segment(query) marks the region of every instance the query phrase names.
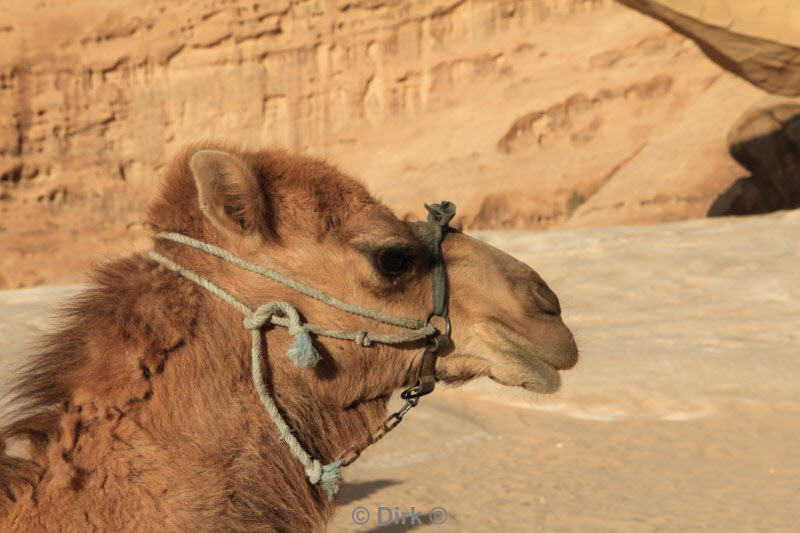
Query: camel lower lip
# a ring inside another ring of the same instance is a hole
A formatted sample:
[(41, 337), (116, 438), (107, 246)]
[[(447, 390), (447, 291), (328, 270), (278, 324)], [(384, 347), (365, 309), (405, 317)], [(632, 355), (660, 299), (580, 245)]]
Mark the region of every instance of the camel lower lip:
[[(560, 386), (560, 377), (557, 371), (550, 370), (544, 373), (538, 372), (536, 374), (540, 379), (533, 380), (529, 379), (519, 381), (506, 379), (493, 375), (488, 376), (494, 381), (505, 386), (519, 387), (529, 391), (544, 394), (549, 394), (557, 391)], [(532, 376), (526, 376), (529, 378)]]
[(560, 375), (557, 369), (553, 366), (539, 358), (536, 359), (542, 363), (551, 374), (549, 381), (556, 383), (552, 389), (542, 390), (541, 385), (536, 383), (523, 382), (522, 387), (528, 390), (543, 392), (555, 392), (560, 386)]
[[(491, 321), (484, 333), (489, 351), (487, 359), (491, 362), (491, 379), (506, 386), (513, 386), (540, 393), (553, 393), (560, 387), (561, 380), (559, 370), (570, 367), (574, 364), (576, 357), (569, 348), (569, 343), (563, 340), (554, 346), (535, 340), (530, 340), (496, 321)], [(563, 354), (559, 345), (564, 346)]]
[(491, 379), (503, 385), (523, 388), (527, 390), (539, 393), (554, 393), (560, 386), (561, 381), (559, 372), (554, 366), (537, 357), (530, 356), (520, 361), (521, 365), (515, 368), (497, 369), (489, 375)]

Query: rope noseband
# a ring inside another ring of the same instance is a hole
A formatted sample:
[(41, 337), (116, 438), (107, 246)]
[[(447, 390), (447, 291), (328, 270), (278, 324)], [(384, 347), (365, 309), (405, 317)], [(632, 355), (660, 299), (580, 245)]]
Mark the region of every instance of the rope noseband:
[[(451, 326), (448, 314), (446, 276), (441, 244), (450, 220), (455, 214), (455, 205), (444, 200), (440, 204), (424, 205), (429, 212), (427, 222), (417, 222), (420, 232), (430, 248), (433, 258), (432, 277), (432, 308), (424, 321), (389, 315), (344, 302), (263, 266), (240, 259), (226, 250), (179, 233), (165, 232), (156, 235), (158, 239), (170, 240), (205, 252), (225, 260), (239, 267), (262, 275), (335, 308), (380, 322), (411, 330), (400, 334), (386, 334), (363, 331), (337, 330), (303, 322), (296, 308), (287, 302), (274, 301), (252, 309), (215, 284), (154, 251), (148, 253), (151, 259), (211, 292), (244, 314), (243, 326), (252, 331), (251, 372), (255, 388), (263, 405), (275, 424), (281, 440), (285, 442), (293, 456), (303, 465), (307, 477), (312, 484), (320, 484), (330, 499), (337, 493), (341, 468), (354, 462), (364, 449), (381, 438), (399, 424), (405, 414), (418, 403), (420, 397), (432, 392), (435, 386), (435, 364), (438, 352), (449, 344)], [(402, 392), (401, 396), (406, 402), (402, 408), (389, 416), (375, 432), (361, 445), (350, 448), (339, 459), (324, 465), (318, 460), (310, 456), (294, 435), (293, 431), (283, 418), (269, 393), (265, 390), (262, 372), (262, 328), (267, 324), (283, 327), (295, 338), (287, 353), (297, 368), (314, 367), (321, 358), (313, 345), (310, 334), (351, 341), (362, 346), (369, 346), (375, 343), (398, 344), (427, 339), (428, 345), (424, 352), (416, 383)], [(443, 334), (430, 322), (434, 316), (442, 317), (446, 325)]]

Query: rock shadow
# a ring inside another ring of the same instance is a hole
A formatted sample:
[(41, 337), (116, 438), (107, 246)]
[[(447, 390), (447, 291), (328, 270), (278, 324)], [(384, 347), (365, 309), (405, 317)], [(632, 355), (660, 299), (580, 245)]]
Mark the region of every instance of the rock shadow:
[(716, 216), (747, 215), (765, 213), (783, 209), (792, 209), (800, 207), (800, 105), (791, 101), (748, 111), (734, 123), (728, 135), (729, 150), (734, 159), (751, 172), (751, 176), (738, 179), (713, 202), (707, 214), (711, 217)]

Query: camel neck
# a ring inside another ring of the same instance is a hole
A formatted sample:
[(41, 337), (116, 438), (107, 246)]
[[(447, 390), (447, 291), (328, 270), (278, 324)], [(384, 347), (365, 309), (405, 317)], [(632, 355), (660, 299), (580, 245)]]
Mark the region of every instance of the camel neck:
[[(167, 447), (180, 435), (193, 435), (197, 447), (204, 447), (211, 443), (211, 459), (221, 454), (213, 463), (217, 466), (219, 477), (229, 486), (248, 495), (247, 501), (259, 500), (264, 505), (275, 505), (276, 497), (289, 498), (293, 504), (281, 512), (287, 515), (305, 507), (311, 515), (304, 519), (293, 515), (292, 520), (305, 520), (315, 517), (324, 522), (333, 514), (333, 504), (318, 486), (310, 484), (301, 465), (293, 459), (287, 447), (280, 439), (274, 425), (262, 408), (251, 381), (249, 368), (250, 332), (241, 326), (241, 315), (209, 295), (201, 305), (204, 312), (198, 315), (194, 336), (198, 341), (186, 345), (185, 365), (179, 365), (176, 356), (174, 372), (181, 375), (193, 375), (194, 384), (185, 383), (186, 390), (191, 391), (175, 411), (195, 413), (190, 417), (173, 417), (174, 428), (162, 436), (161, 442)], [(265, 331), (265, 384), (296, 437), (309, 452), (324, 461), (331, 461), (355, 444), (363, 441), (386, 416), (387, 397), (383, 396), (371, 400), (343, 403), (320, 391), (319, 380), (328, 378), (336, 371), (326, 359), (316, 368), (296, 369), (285, 356), (291, 338), (283, 328), (276, 328)], [(334, 350), (341, 343), (340, 358), (348, 359), (347, 350), (358, 350), (356, 345), (343, 341), (333, 341), (329, 348)], [(197, 461), (208, 461), (209, 457), (197, 456)]]

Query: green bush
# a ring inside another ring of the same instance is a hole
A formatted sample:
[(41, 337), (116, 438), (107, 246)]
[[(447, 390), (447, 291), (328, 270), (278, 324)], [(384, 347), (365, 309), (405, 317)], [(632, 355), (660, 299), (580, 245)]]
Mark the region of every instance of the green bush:
[(570, 195), (567, 201), (567, 210), (570, 214), (582, 204), (587, 200), (584, 195), (577, 191), (573, 190)]

